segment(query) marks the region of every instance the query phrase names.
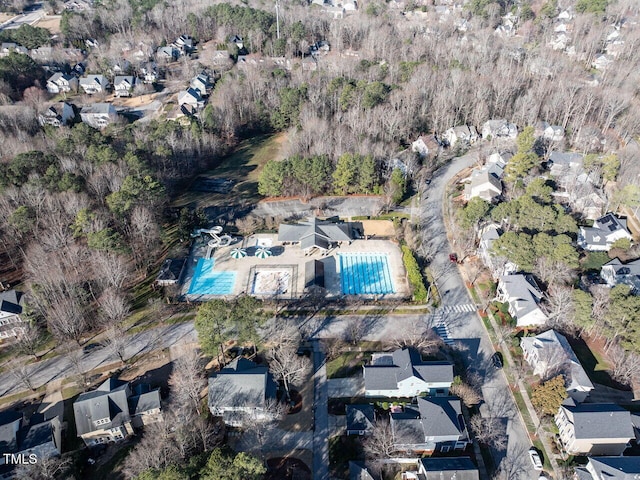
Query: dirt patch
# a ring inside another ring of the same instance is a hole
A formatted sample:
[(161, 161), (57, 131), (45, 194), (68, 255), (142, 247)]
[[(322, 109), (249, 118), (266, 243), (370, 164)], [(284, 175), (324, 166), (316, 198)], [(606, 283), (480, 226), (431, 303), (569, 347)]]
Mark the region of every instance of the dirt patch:
[(14, 14), (0, 13), (0, 23), (3, 23), (15, 17), (16, 15)]
[(132, 108), (138, 108), (142, 106), (147, 105), (151, 103), (156, 99), (157, 93), (152, 93), (138, 96), (130, 97), (113, 97), (113, 105), (116, 106)]
[[(36, 27), (45, 28), (49, 30), (53, 36), (61, 33), (60, 24), (61, 20), (61, 16), (46, 16), (41, 20), (35, 24)], [(0, 22), (2, 21), (0, 18)]]
[(364, 234), (368, 236), (385, 237), (395, 237), (395, 230), (392, 221), (386, 220), (361, 220), (364, 230)]

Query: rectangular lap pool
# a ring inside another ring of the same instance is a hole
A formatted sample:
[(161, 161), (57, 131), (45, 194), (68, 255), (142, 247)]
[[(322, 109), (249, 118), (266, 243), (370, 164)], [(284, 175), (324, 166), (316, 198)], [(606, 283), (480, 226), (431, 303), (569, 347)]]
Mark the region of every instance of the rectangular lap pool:
[(342, 293), (348, 295), (371, 294), (388, 294), (395, 293), (389, 265), (388, 255), (379, 253), (349, 253), (339, 255), (340, 261), (340, 272)]
[(197, 263), (189, 289), (188, 294), (193, 295), (225, 295), (232, 294), (234, 289), (236, 278), (236, 272), (228, 271), (213, 271), (215, 260), (213, 259), (200, 258)]

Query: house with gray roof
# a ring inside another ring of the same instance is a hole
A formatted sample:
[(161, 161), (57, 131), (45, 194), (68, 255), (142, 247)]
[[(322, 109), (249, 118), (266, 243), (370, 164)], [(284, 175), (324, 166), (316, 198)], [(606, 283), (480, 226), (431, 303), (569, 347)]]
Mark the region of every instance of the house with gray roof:
[(584, 403), (577, 405), (569, 400), (564, 402), (555, 417), (555, 421), (559, 431), (559, 437), (564, 448), (567, 453), (573, 455), (621, 455), (635, 436), (630, 412), (615, 404), (594, 404)]
[(349, 480), (375, 480), (372, 474), (363, 462), (359, 462), (349, 461)]
[(446, 145), (452, 148), (459, 143), (467, 145), (471, 145), (477, 141), (479, 137), (475, 126), (462, 125), (450, 128), (443, 133), (442, 138)]
[(539, 304), (543, 296), (532, 275), (528, 274), (515, 274), (501, 276), (498, 283), (497, 292), (497, 300), (501, 302), (508, 302), (510, 306), (508, 310), (511, 316), (516, 319), (518, 327), (538, 325), (542, 325), (547, 322), (547, 317), (540, 307)]
[(469, 457), (444, 457), (442, 458), (420, 458), (418, 464), (418, 475), (422, 475), (421, 480), (479, 480), (479, 471)]
[(623, 264), (618, 257), (601, 266), (600, 276), (611, 288), (619, 284), (624, 284), (630, 286), (634, 294), (640, 294), (640, 259)]
[(272, 414), (269, 408), (270, 403), (276, 402), (277, 386), (266, 365), (259, 365), (252, 361), (242, 357), (237, 357), (232, 362), (209, 378), (208, 389), (208, 406), (213, 416), (222, 416), (225, 423), (231, 426), (241, 427), (256, 419), (269, 419)]
[(496, 224), (492, 223), (484, 227), (479, 234), (479, 243), (477, 253), (484, 264), (491, 272), (493, 278), (496, 279), (504, 275), (508, 275), (516, 272), (518, 268), (516, 264), (503, 257), (497, 256), (493, 250), (493, 244), (503, 233), (502, 229)]
[(616, 216), (612, 213), (608, 213), (600, 218), (595, 220), (592, 227), (580, 227), (578, 235), (578, 245), (585, 250), (590, 251), (609, 251), (614, 242), (624, 238), (632, 241), (633, 239), (627, 228), (627, 220)]
[(576, 173), (580, 173), (584, 172), (583, 165), (584, 159), (584, 155), (580, 153), (568, 152), (552, 151), (549, 155), (547, 162), (547, 167), (549, 170), (551, 175), (555, 177), (563, 177), (571, 172)]
[(15, 474), (15, 466), (6, 465), (7, 459), (4, 454), (28, 457), (33, 454), (39, 461), (60, 455), (62, 450), (62, 426), (58, 417), (54, 417), (48, 420), (40, 421), (35, 416), (26, 424), (22, 412), (12, 411), (0, 412), (0, 467), (0, 478), (12, 478)]
[(588, 462), (585, 466), (576, 468), (576, 476), (577, 480), (637, 480), (640, 478), (640, 457), (634, 456), (604, 456), (602, 457), (589, 457)]
[(587, 374), (579, 361), (565, 336), (552, 329), (538, 335), (529, 337), (522, 337), (521, 346), (525, 360), (531, 365), (534, 374), (540, 376), (542, 380), (547, 380), (559, 374), (564, 375), (567, 392), (576, 403), (584, 402), (594, 387)]
[(210, 77), (207, 73), (203, 71), (191, 79), (190, 83), (190, 87), (198, 91), (201, 96), (207, 96), (211, 91), (213, 84)]
[(108, 125), (117, 121), (117, 113), (115, 107), (109, 103), (94, 103), (82, 108), (80, 114), (83, 123), (85, 123), (93, 128), (102, 129), (108, 126)]
[(445, 361), (437, 361), (423, 362), (419, 352), (410, 348), (402, 348), (392, 352), (374, 353), (370, 364), (362, 366), (365, 386), (365, 396), (372, 397), (414, 397), (424, 392), (434, 396), (447, 396), (453, 380), (453, 364)]
[(160, 420), (160, 412), (161, 408), (159, 390), (151, 390), (146, 387), (139, 387), (134, 391), (128, 382), (111, 377), (102, 384), (95, 390), (83, 393), (76, 400), (73, 405), (77, 435), (82, 438), (87, 446), (120, 441), (133, 433), (134, 426), (142, 426), (151, 422)]
[(280, 224), (278, 236), (278, 241), (287, 244), (299, 244), (301, 249), (305, 251), (305, 254), (310, 254), (315, 250), (319, 250), (325, 252), (332, 248), (336, 245), (345, 242), (350, 243), (353, 239), (352, 229), (350, 223), (324, 221), (312, 216), (308, 221), (302, 222), (295, 224)]
[(16, 290), (8, 290), (0, 293), (0, 339), (4, 339), (16, 337), (21, 334), (24, 330), (23, 322), (21, 316), (23, 309), (23, 302), (24, 294)]
[(375, 420), (375, 412), (372, 404), (355, 404), (351, 405), (346, 405), (346, 435), (366, 435), (370, 433), (373, 428)]
[(80, 78), (79, 83), (80, 88), (88, 95), (100, 93), (106, 93), (109, 87), (109, 83), (107, 79), (104, 75), (91, 75), (91, 74)]
[(469, 182), (465, 184), (464, 195), (465, 202), (477, 197), (490, 203), (491, 203), (499, 199), (502, 194), (503, 189), (502, 182), (499, 177), (485, 166), (481, 169), (475, 169), (472, 173)]
[(59, 127), (66, 126), (69, 122), (75, 118), (75, 113), (73, 107), (69, 104), (65, 102), (59, 102), (48, 107), (43, 113), (39, 114), (38, 119), (41, 126), (45, 126), (47, 125), (59, 128)]
[(114, 93), (116, 97), (130, 97), (137, 83), (137, 78), (133, 76), (129, 75), (121, 76), (123, 75), (115, 76), (113, 84), (114, 86)]
[(518, 130), (516, 125), (507, 121), (506, 119), (496, 119), (492, 120), (489, 120), (483, 124), (481, 131), (482, 139), (493, 138), (491, 139), (499, 138), (516, 139), (518, 132)]
[(46, 88), (49, 93), (54, 94), (65, 93), (73, 91), (75, 92), (78, 88), (79, 83), (77, 77), (73, 75), (60, 72), (55, 72), (47, 81)]
[(454, 450), (464, 450), (469, 442), (469, 436), (462, 412), (461, 403), (457, 397), (418, 397), (417, 405), (405, 406), (403, 412), (390, 413), (390, 420), (393, 437), (394, 445), (398, 450), (420, 454), (438, 451), (444, 453)]

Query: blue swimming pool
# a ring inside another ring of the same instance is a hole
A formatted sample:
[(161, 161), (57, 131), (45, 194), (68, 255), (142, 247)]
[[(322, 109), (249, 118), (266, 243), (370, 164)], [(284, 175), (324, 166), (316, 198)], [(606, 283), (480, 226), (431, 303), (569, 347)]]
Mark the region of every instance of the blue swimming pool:
[(197, 263), (189, 289), (188, 294), (197, 295), (225, 295), (232, 294), (234, 289), (236, 278), (236, 272), (230, 271), (214, 271), (214, 267), (215, 259), (200, 258)]
[(389, 265), (388, 255), (375, 253), (350, 253), (346, 254), (340, 254), (340, 270), (342, 293), (348, 295), (371, 294), (390, 294), (395, 292), (390, 270)]

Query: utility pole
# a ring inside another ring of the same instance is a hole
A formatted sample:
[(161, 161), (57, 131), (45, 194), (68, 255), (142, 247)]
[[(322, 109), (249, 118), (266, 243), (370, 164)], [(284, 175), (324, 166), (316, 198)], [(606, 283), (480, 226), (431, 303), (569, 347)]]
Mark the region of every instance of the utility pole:
[(275, 5), (276, 12), (277, 30), (277, 38), (279, 41), (280, 37), (280, 33), (279, 14), (279, 0), (276, 0)]

